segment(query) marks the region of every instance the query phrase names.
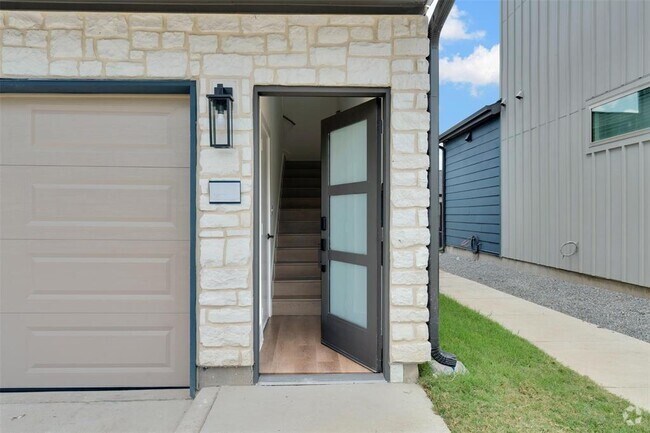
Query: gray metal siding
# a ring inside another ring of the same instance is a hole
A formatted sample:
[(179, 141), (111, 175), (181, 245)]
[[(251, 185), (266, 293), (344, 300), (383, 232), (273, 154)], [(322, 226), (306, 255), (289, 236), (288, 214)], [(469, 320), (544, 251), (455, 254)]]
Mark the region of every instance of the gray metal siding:
[(467, 248), (463, 243), (475, 235), (480, 239), (480, 251), (500, 255), (500, 231), (500, 122), (497, 116), (472, 129), (472, 141), (465, 141), (466, 134), (462, 134), (445, 144), (445, 235), (446, 245)]
[[(502, 238), (502, 256), (510, 258), (650, 287), (650, 133), (640, 134), (594, 147), (590, 143), (589, 105), (617, 89), (625, 90), (650, 82), (650, 3), (636, 0), (566, 1), (509, 0), (501, 2), (501, 96), (507, 105), (501, 116)], [(559, 248), (565, 241), (578, 241), (579, 253), (562, 259)], [(514, 96), (520, 89), (525, 96), (519, 102)]]

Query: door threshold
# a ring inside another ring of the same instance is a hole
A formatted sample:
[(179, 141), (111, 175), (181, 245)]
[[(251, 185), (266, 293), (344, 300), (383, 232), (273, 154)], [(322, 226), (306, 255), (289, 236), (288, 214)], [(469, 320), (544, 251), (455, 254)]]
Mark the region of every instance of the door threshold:
[(329, 374), (260, 374), (259, 379), (257, 384), (261, 386), (298, 385), (323, 385), (369, 383), (387, 383), (383, 373), (333, 373)]

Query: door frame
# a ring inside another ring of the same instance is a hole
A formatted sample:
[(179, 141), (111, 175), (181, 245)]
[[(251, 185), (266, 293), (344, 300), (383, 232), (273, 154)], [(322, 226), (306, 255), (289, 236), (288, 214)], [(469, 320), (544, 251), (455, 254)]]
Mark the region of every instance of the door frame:
[(265, 96), (286, 97), (317, 97), (321, 96), (336, 97), (366, 97), (379, 98), (382, 102), (382, 130), (381, 151), (383, 179), (383, 200), (382, 205), (384, 226), (382, 254), (384, 265), (381, 271), (381, 284), (379, 300), (380, 331), (382, 340), (382, 374), (386, 381), (390, 382), (390, 372), (389, 363), (390, 355), (389, 303), (390, 259), (389, 253), (390, 225), (390, 126), (391, 96), (390, 88), (380, 87), (354, 87), (255, 85), (253, 91), (253, 134), (254, 138), (253, 157), (253, 201), (254, 205), (253, 214), (254, 227), (253, 266), (253, 383), (256, 384), (260, 378), (259, 366), (260, 362), (259, 344), (260, 340), (259, 329), (260, 284), (259, 265), (260, 256), (259, 233), (259, 183), (260, 163), (259, 159), (260, 107), (260, 97)]
[[(191, 398), (195, 396), (197, 388), (197, 339), (196, 294), (197, 274), (196, 260), (197, 236), (196, 223), (198, 202), (196, 198), (197, 184), (197, 89), (195, 80), (155, 80), (69, 79), (22, 79), (0, 78), (0, 94), (69, 94), (88, 95), (92, 94), (163, 95), (184, 94), (189, 95), (190, 113), (190, 134), (188, 143), (190, 155), (190, 191), (189, 198), (190, 213), (189, 290), (189, 353), (189, 390)], [(89, 390), (89, 388), (55, 389), (58, 390)], [(126, 388), (99, 388), (98, 390), (124, 389)]]

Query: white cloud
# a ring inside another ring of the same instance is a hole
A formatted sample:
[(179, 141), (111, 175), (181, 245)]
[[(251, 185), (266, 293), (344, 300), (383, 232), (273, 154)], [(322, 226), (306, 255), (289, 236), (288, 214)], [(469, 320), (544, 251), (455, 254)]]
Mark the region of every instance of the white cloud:
[(480, 86), (499, 85), (500, 53), (500, 48), (498, 43), (489, 49), (481, 45), (476, 46), (473, 52), (466, 57), (463, 57), (457, 54), (452, 57), (445, 57), (440, 59), (439, 66), (441, 83), (465, 84), (471, 86), (471, 92), (473, 96), (478, 95)]
[(462, 40), (470, 40), (483, 38), (485, 35), (485, 31), (480, 30), (469, 32), (467, 23), (464, 20), (467, 15), (465, 11), (460, 10), (455, 4), (451, 10), (443, 27), (441, 34), (441, 40), (445, 41)]

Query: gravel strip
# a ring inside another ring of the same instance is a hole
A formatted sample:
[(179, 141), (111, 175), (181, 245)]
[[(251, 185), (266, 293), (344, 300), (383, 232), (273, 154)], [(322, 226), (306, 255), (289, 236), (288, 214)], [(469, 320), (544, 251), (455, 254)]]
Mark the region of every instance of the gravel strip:
[(591, 286), (573, 283), (556, 278), (519, 271), (498, 263), (457, 256), (449, 253), (440, 254), (440, 268), (445, 271), (480, 283), (501, 291), (566, 314), (594, 324), (650, 343), (650, 299)]

